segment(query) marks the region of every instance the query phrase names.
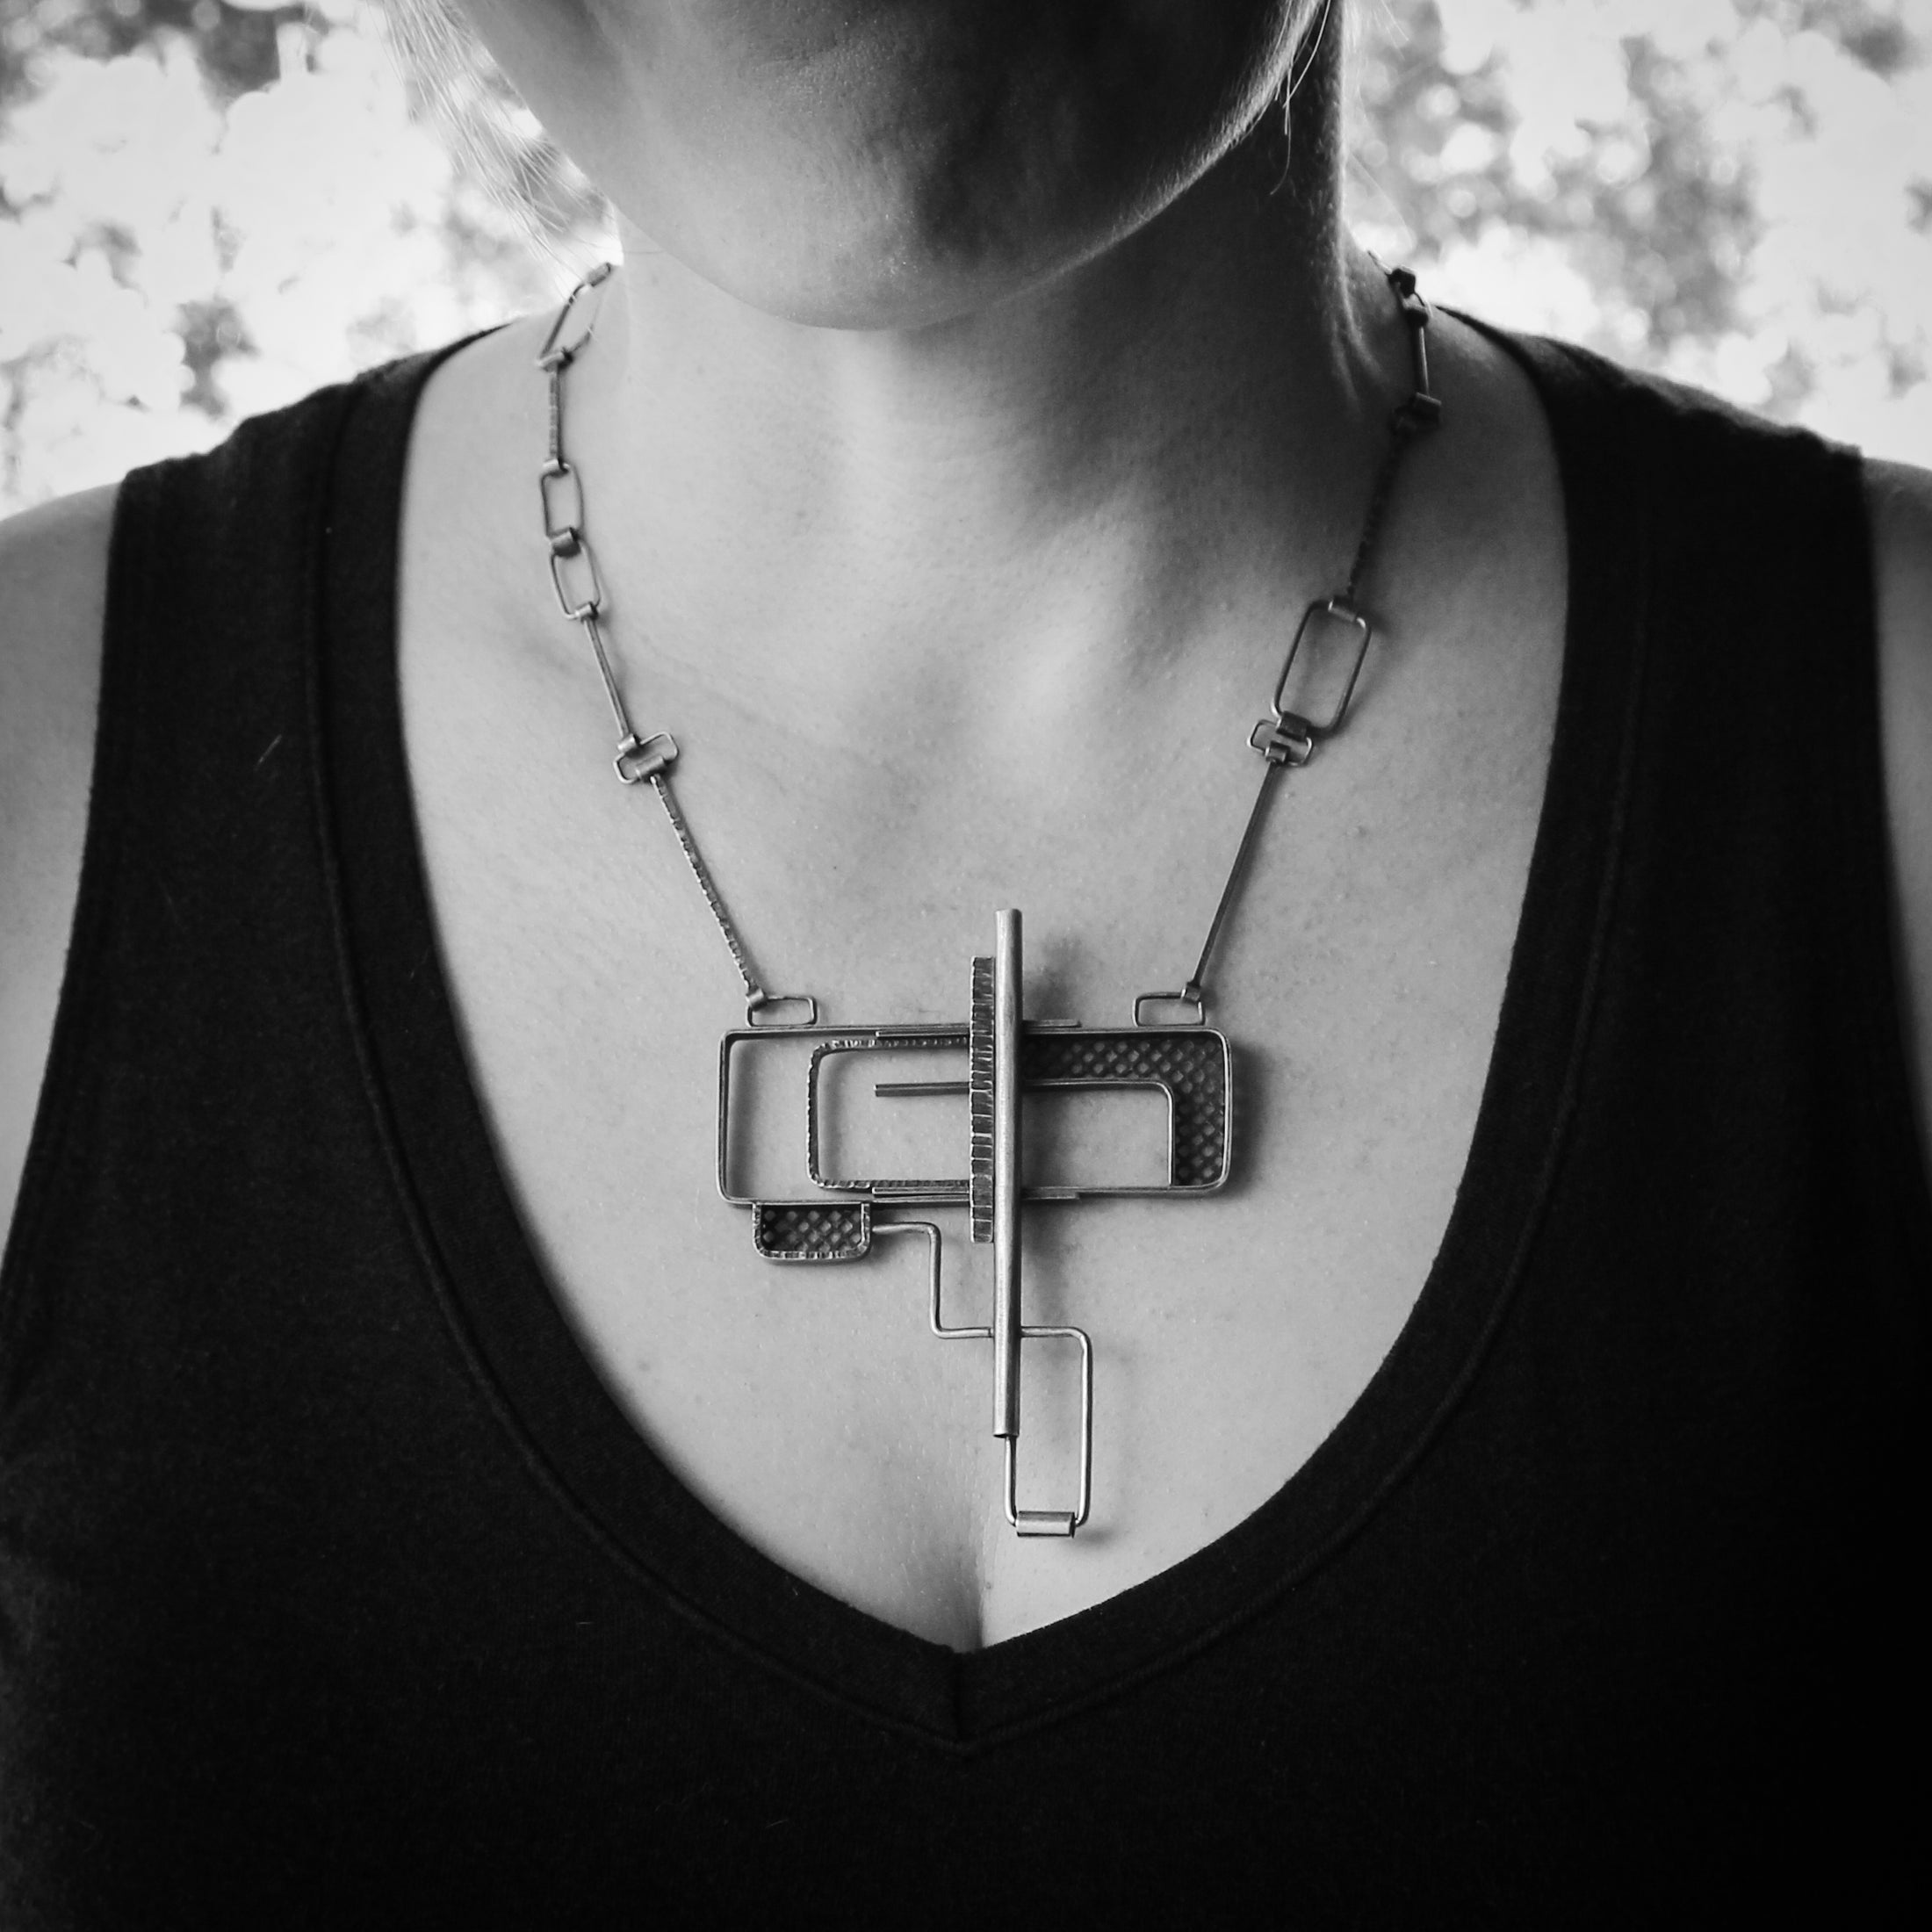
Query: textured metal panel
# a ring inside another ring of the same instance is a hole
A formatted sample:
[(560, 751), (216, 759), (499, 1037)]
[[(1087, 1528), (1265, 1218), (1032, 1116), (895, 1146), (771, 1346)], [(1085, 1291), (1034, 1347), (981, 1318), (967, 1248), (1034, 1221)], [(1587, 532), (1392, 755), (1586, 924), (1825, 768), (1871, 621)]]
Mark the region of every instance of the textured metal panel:
[(1096, 1085), (1159, 1083), (1172, 1094), (1171, 1186), (1214, 1187), (1226, 1176), (1229, 1127), (1225, 1041), (1216, 1033), (1197, 1029), (1126, 1028), (1044, 1030), (1024, 1036), (1021, 1046), (1023, 1078), (1029, 1085)]
[(807, 1262), (837, 1262), (861, 1258), (869, 1250), (872, 1234), (869, 1202), (797, 1205), (760, 1202), (753, 1205), (753, 1243), (760, 1255), (776, 1261)]

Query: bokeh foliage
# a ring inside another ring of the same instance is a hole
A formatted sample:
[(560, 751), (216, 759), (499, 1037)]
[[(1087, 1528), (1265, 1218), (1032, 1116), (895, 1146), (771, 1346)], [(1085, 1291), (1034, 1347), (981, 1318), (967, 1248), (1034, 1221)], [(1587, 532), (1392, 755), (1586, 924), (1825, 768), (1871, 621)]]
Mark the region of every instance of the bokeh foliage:
[(1932, 3), (1917, 0), (1396, 0), (1381, 9), (1356, 62), (1354, 153), (1357, 226), (1430, 270), (1437, 290), (1498, 318), (1583, 339), (1624, 360), (1699, 382), (1749, 406), (1932, 463)]
[[(1932, 0), (1352, 0), (1351, 219), (1377, 252), (1413, 262), (1432, 293), (1517, 326), (1549, 329), (1894, 454), (1932, 462)], [(460, 76), (471, 111), (487, 105), (495, 141), (452, 156), (386, 57), (382, 17), (346, 0), (268, 7), (217, 0), (0, 0), (0, 510), (220, 437), (234, 419), (350, 371), (542, 302), (599, 246), (594, 203), (485, 68)], [(504, 191), (509, 177), (543, 206), (537, 239)]]

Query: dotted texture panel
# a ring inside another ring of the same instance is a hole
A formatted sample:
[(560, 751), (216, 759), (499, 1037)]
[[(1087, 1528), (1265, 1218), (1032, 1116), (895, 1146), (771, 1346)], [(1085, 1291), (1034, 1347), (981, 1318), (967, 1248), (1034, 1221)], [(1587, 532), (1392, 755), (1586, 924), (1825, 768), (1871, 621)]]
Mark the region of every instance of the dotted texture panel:
[(1206, 1188), (1223, 1179), (1228, 1143), (1228, 1090), (1222, 1040), (1214, 1034), (1150, 1028), (1096, 1031), (1041, 1032), (1022, 1038), (1023, 1079), (1099, 1085), (1156, 1080), (1167, 1084), (1173, 1094), (1173, 1186)]
[(775, 1261), (833, 1262), (858, 1258), (869, 1252), (871, 1233), (869, 1202), (815, 1205), (756, 1204), (754, 1208), (754, 1244), (759, 1253)]

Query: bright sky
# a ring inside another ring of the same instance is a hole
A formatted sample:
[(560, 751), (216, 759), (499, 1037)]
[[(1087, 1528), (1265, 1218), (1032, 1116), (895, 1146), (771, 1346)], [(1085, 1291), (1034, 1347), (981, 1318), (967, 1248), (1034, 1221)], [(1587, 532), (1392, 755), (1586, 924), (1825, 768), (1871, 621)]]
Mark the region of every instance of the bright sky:
[[(513, 223), (464, 184), (433, 137), (409, 122), (401, 86), (373, 32), (284, 28), (282, 81), (224, 109), (210, 100), (184, 41), (104, 65), (59, 54), (47, 62), (41, 90), (1, 127), (0, 304), (0, 511), (120, 474), (130, 465), (216, 441), (235, 420), (393, 355), (443, 340), (551, 298), (561, 273), (515, 245)], [(1647, 162), (1647, 133), (1629, 95), (1626, 42), (1639, 35), (1681, 62), (1724, 166), (1752, 183), (1762, 230), (1738, 277), (1738, 327), (1714, 341), (1676, 343), (1669, 370), (1751, 407), (1778, 406), (1830, 435), (1932, 467), (1932, 64), (1881, 79), (1819, 33), (1784, 34), (1720, 0), (1438, 0), (1452, 72), (1501, 61), (1517, 119), (1505, 151), (1516, 184), (1532, 194), (1561, 158), (1593, 150), (1598, 174), (1635, 179)], [(1413, 261), (1431, 294), (1505, 322), (1633, 351), (1644, 321), (1567, 239), (1472, 225), (1437, 254), (1416, 251), (1366, 169), (1353, 183), (1358, 227), (1379, 253)], [(219, 417), (198, 407), (182, 318), (201, 314), (203, 352), (218, 351)], [(1440, 157), (1448, 177), (1497, 161), (1496, 138), (1466, 123)], [(1908, 30), (1932, 48), (1932, 0), (1901, 0)], [(347, 23), (356, 0), (320, 0), (319, 15)]]

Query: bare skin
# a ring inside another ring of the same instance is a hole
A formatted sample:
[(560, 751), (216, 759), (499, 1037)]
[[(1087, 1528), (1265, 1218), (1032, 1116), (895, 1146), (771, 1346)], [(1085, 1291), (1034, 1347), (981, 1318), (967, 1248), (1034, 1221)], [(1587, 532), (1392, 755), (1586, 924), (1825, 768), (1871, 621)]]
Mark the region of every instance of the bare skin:
[[(1184, 968), (1254, 772), (1241, 743), (1279, 657), (1284, 620), (1344, 567), (1403, 351), (1381, 278), (1291, 197), (1256, 193), (1251, 154), (1227, 149), (1291, 20), (1229, 4), (1218, 65), (1178, 122), (1122, 114), (1134, 161), (1095, 170), (1075, 90), (1056, 138), (1082, 157), (1076, 195), (1048, 152), (992, 153), (964, 168), (976, 213), (929, 215), (933, 154), (959, 175), (967, 131), (897, 112), (939, 69), (1045, 97), (1056, 49), (975, 40), (947, 6), (864, 9), (850, 39), (775, 54), (766, 9), (544, 9), (544, 54), (519, 61), (519, 7), (479, 10), (527, 92), (638, 219), (596, 343), (572, 375), (573, 433), (611, 599), (613, 639), (642, 721), (674, 726), (687, 749), (681, 793), (775, 984), (810, 987), (847, 1020), (952, 1018), (995, 905), (1027, 909), (1031, 1005), (1101, 1021)], [(931, 1342), (910, 1256), (879, 1259), (808, 1295), (755, 1258), (709, 1171), (715, 1036), (740, 1013), (724, 953), (647, 801), (610, 782), (596, 687), (544, 577), (530, 474), (542, 431), (533, 323), (488, 339), (448, 362), (427, 392), (410, 455), (400, 645), (407, 744), (447, 971), (502, 1164), (555, 1292), (641, 1432), (726, 1523), (798, 1575), (887, 1621), (962, 1649), (1001, 1640), (1114, 1595), (1212, 1540), (1280, 1487), (1359, 1395), (1413, 1306), (1448, 1217), (1488, 1061), (1540, 799), (1560, 661), (1565, 573), (1554, 468), (1532, 396), (1497, 351), (1448, 321), (1436, 344), (1449, 426), (1413, 458), (1374, 592), (1388, 621), (1357, 718), (1274, 818), (1216, 980), (1252, 1101), (1237, 1184), (1212, 1204), (1114, 1203), (1042, 1224), (1028, 1255), (1039, 1318), (1086, 1320), (1099, 1339), (1101, 1498), (1074, 1546), (1016, 1544), (999, 1520), (982, 1351)], [(18, 519), (0, 545), (0, 1187), (18, 1182), (79, 872), (110, 497), (100, 493)], [(1918, 1092), (1932, 1092), (1932, 478), (1873, 471), (1888, 782)], [(1041, 1370), (1027, 1438), (1045, 1485), (1063, 1471), (1071, 1390)], [(600, 96), (587, 47), (626, 78)]]

